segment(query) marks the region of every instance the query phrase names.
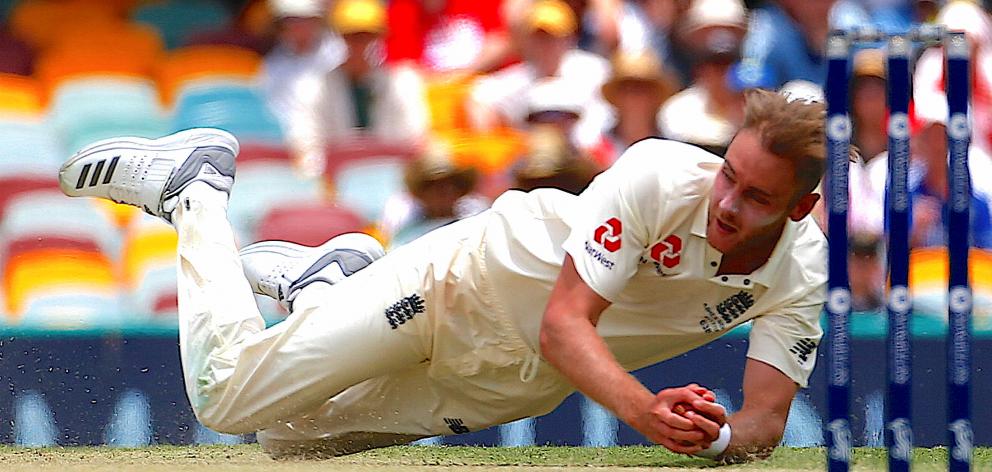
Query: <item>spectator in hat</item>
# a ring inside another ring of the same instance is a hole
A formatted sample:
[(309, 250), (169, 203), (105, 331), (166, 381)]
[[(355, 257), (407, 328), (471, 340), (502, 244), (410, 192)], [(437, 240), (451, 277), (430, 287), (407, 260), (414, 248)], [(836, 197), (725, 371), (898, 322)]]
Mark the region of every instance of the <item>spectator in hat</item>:
[(549, 78), (557, 78), (567, 83), (577, 102), (582, 104), (582, 114), (576, 126), (578, 136), (599, 136), (608, 120), (609, 112), (599, 92), (609, 73), (609, 64), (601, 57), (576, 48), (577, 20), (571, 8), (560, 0), (537, 0), (528, 13), (526, 24), (527, 32), (523, 62), (506, 68), (478, 81), (470, 94), (469, 114), (473, 125), (479, 129), (489, 129), (501, 125), (506, 125), (523, 128), (528, 114), (528, 91), (538, 83)]
[(886, 131), (887, 112), (886, 73), (885, 53), (878, 49), (864, 49), (855, 54), (853, 62), (853, 70), (850, 87), (850, 106), (853, 128), (852, 141), (860, 150), (867, 162), (886, 150), (888, 137)]
[(695, 0), (686, 14), (686, 18), (679, 37), (681, 42), (690, 52), (693, 62), (694, 81), (692, 85), (669, 99), (660, 110), (658, 127), (666, 138), (694, 144), (721, 155), (743, 121), (744, 101), (743, 88), (763, 84), (757, 83), (744, 83), (744, 79), (754, 82), (760, 74), (740, 73), (746, 65), (734, 65), (740, 58), (742, 41), (746, 31), (746, 10), (740, 0)]
[(386, 40), (387, 60), (392, 64), (405, 63), (414, 65), (416, 69), (430, 73), (488, 73), (505, 64), (510, 56), (512, 49), (508, 31), (503, 19), (500, 0), (390, 0), (388, 10), (389, 33)]
[(314, 93), (326, 73), (339, 65), (345, 58), (345, 47), (341, 39), (328, 29), (326, 18), (327, 12), (325, 2), (321, 0), (268, 0), (268, 5), (276, 23), (276, 45), (265, 57), (261, 79), (261, 86), (271, 109), (284, 129), (289, 129), (294, 121), (307, 114), (316, 106)]
[(656, 55), (677, 81), (679, 89), (691, 83), (692, 75), (690, 57), (685, 49), (678, 46), (675, 36), (677, 25), (682, 24), (689, 5), (688, 0), (629, 0), (624, 2), (624, 11), (621, 22), (620, 50), (633, 53), (648, 51)]
[(528, 191), (538, 188), (555, 188), (578, 195), (589, 183), (599, 169), (571, 144), (559, 128), (552, 125), (537, 125), (528, 132), (526, 154), (512, 167), (513, 181), (512, 189)]
[(404, 177), (405, 191), (389, 198), (385, 205), (379, 227), (382, 234), (394, 248), (404, 244), (436, 228), (483, 211), (489, 207), (489, 201), (475, 192), (479, 176), (476, 169), (459, 163), (449, 144), (437, 139), (428, 141), (418, 156), (407, 165)]
[(572, 83), (564, 79), (553, 77), (536, 80), (534, 85), (526, 91), (527, 113), (523, 129), (531, 129), (539, 126), (548, 125), (553, 126), (575, 146), (581, 146), (580, 142), (591, 142), (589, 138), (577, 136), (577, 126), (584, 111), (584, 105), (581, 95), (577, 93)]
[(330, 16), (331, 25), (346, 45), (346, 56), (342, 64), (326, 74), (315, 92), (316, 105), (302, 118), (291, 123), (287, 132), (294, 154), (306, 175), (320, 175), (325, 167), (324, 151), (328, 142), (361, 135), (387, 140), (417, 140), (426, 131), (428, 118), (423, 96), (423, 87), (418, 75), (405, 68), (390, 69), (384, 66), (382, 59), (382, 39), (386, 32), (385, 9), (379, 0), (338, 0)]
[(609, 146), (609, 152), (605, 153), (608, 160), (598, 163), (605, 168), (612, 164), (618, 156), (632, 144), (644, 138), (662, 136), (658, 126), (658, 114), (665, 101), (675, 93), (677, 86), (675, 81), (652, 52), (645, 50), (638, 53), (618, 52), (614, 57), (612, 63), (612, 77), (602, 86), (602, 93), (607, 102), (613, 107), (615, 119), (614, 127), (605, 135), (605, 144)]
[[(609, 57), (616, 50), (621, 40), (623, 19), (626, 13), (622, 0), (563, 0), (573, 12), (577, 20), (577, 46), (581, 49)], [(526, 19), (530, 10), (536, 2), (532, 0), (505, 0), (507, 14), (519, 37), (521, 29), (526, 36)]]

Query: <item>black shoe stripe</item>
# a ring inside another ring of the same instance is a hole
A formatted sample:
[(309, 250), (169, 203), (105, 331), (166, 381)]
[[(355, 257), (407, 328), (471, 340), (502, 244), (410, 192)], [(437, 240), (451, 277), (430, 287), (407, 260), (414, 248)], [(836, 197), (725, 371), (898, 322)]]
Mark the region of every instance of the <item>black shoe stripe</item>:
[(112, 177), (115, 170), (120, 156), (116, 156), (111, 160), (103, 179), (102, 184), (106, 185), (110, 183)]
[(82, 169), (81, 173), (78, 179), (76, 184), (75, 189), (82, 189), (85, 184), (87, 177), (91, 167), (91, 164), (85, 164)]
[(90, 180), (89, 185), (91, 187), (95, 186), (99, 181), (100, 176), (104, 166), (107, 160), (102, 160), (97, 163), (92, 176)]

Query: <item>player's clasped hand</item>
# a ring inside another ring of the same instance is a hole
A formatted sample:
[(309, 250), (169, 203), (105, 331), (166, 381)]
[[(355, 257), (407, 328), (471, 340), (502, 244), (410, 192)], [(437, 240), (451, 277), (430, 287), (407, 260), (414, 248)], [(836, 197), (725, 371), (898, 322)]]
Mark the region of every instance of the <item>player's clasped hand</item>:
[(677, 453), (694, 454), (709, 447), (712, 442), (718, 438), (720, 428), (726, 421), (726, 413), (724, 408), (715, 402), (715, 395), (707, 389), (696, 384), (690, 384), (683, 387), (669, 388), (658, 392), (653, 405), (641, 424), (632, 425), (649, 439)]

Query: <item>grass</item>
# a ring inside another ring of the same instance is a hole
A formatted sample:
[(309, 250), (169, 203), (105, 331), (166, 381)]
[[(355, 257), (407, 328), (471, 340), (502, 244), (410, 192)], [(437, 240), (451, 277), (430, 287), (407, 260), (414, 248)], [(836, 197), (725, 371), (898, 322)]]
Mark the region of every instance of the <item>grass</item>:
[[(743, 465), (718, 466), (707, 460), (676, 455), (659, 448), (634, 446), (606, 448), (550, 447), (497, 448), (441, 446), (412, 446), (387, 448), (325, 461), (295, 462), (275, 462), (268, 458), (256, 444), (233, 446), (161, 446), (131, 449), (99, 447), (87, 448), (18, 448), (0, 445), (0, 469), (7, 471), (43, 472), (162, 471), (237, 471), (242, 472), (267, 471), (285, 472), (310, 471), (369, 471), (400, 470), (405, 472), (451, 470), (486, 470), (500, 467), (500, 471), (525, 470), (529, 472), (573, 470), (653, 470), (715, 469), (722, 471), (769, 471), (826, 470), (823, 448), (779, 448), (770, 459)], [(916, 448), (913, 470), (920, 471), (946, 470), (947, 450), (943, 448)], [(885, 470), (886, 453), (885, 449), (857, 448), (854, 456), (855, 470)], [(992, 470), (992, 448), (976, 448), (974, 471)]]

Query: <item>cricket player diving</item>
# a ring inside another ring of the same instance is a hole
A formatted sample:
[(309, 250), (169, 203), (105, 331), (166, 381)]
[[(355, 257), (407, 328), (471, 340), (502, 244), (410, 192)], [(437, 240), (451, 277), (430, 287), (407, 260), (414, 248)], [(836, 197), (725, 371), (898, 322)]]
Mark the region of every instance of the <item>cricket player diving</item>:
[[(658, 139), (639, 141), (578, 196), (551, 189), (506, 192), (485, 212), (438, 229), (387, 254), (373, 237), (346, 233), (313, 248), (280, 241), (261, 241), (238, 250), (226, 213), (240, 144), (228, 133), (213, 129), (191, 129), (158, 139), (120, 138), (97, 142), (76, 153), (60, 170), (60, 186), (67, 195), (98, 197), (136, 206), (172, 224), (178, 232), (180, 350), (188, 397), (199, 421), (213, 430), (229, 433), (258, 432), (259, 443), (274, 457), (329, 457), (441, 435), (468, 432), (550, 412), (577, 389), (652, 441), (678, 453), (699, 455), (729, 462), (767, 456), (781, 440), (792, 399), (813, 370), (826, 280), (826, 239), (809, 214), (820, 196), (814, 193), (825, 167), (824, 105), (757, 90), (747, 96), (745, 123), (723, 159), (690, 145)], [(652, 392), (627, 372), (666, 360), (707, 343), (747, 321), (753, 322), (742, 385), (745, 402), (739, 412), (728, 416), (707, 387), (692, 384)], [(286, 320), (266, 329), (252, 292), (274, 298), (291, 311)]]

